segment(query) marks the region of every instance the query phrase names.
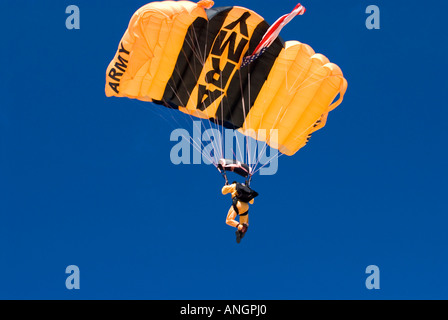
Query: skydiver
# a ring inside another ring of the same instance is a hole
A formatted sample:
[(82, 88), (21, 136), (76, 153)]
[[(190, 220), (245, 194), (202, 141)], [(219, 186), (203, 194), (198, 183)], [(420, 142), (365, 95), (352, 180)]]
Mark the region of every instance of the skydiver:
[[(239, 243), (244, 236), (248, 229), (249, 223), (248, 224), (249, 203), (252, 204), (254, 203), (254, 198), (259, 194), (248, 186), (247, 186), (238, 182), (234, 182), (229, 185), (227, 181), (222, 190), (223, 195), (231, 193), (232, 199), (232, 205), (229, 210), (226, 219), (226, 224), (233, 227), (237, 228), (236, 233), (236, 242)], [(234, 219), (239, 215), (239, 222)]]

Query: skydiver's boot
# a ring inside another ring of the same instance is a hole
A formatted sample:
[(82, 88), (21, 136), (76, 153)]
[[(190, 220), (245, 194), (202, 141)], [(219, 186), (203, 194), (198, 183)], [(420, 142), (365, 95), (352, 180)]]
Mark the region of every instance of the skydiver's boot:
[(237, 229), (236, 233), (235, 231), (236, 237), (236, 242), (239, 243), (241, 242), (241, 240), (244, 236), (247, 231), (248, 227), (249, 226), (245, 223), (243, 223), (243, 227), (241, 231)]
[(239, 243), (240, 243), (241, 239), (241, 231), (238, 230), (235, 232), (236, 236), (236, 242)]

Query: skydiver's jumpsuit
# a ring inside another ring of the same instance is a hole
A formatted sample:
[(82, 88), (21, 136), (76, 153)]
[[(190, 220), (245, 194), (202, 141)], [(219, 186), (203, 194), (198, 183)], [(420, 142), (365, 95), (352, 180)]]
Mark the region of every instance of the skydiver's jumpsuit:
[[(227, 215), (226, 220), (226, 224), (231, 226), (236, 227), (240, 224), (246, 223), (248, 226), (248, 215), (249, 207), (248, 203), (240, 201), (235, 197), (237, 197), (236, 184), (227, 185), (223, 186), (222, 191), (223, 195), (231, 193), (234, 203), (230, 208)], [(249, 203), (251, 204), (255, 203), (253, 198)], [(234, 219), (239, 215), (239, 222)], [(235, 205), (238, 210), (238, 212), (235, 211), (234, 206)]]

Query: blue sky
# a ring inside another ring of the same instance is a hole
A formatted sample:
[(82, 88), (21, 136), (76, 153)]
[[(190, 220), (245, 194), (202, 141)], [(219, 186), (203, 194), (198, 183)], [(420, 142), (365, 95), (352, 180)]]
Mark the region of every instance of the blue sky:
[[(132, 15), (146, 1), (4, 1), (0, 4), (2, 37), (2, 61), (0, 125), (0, 299), (448, 299), (446, 231), (447, 218), (446, 119), (446, 32), (445, 15), (448, 5), (440, 1), (435, 5), (413, 1), (302, 1), (308, 12), (292, 21), (281, 33), (282, 39), (305, 42), (340, 66), (350, 84), (343, 104), (330, 114), (326, 128), (314, 134), (310, 143), (293, 157), (281, 156), (277, 175), (255, 177), (253, 186), (260, 194), (251, 209), (249, 232), (240, 245), (235, 244), (234, 231), (224, 223), (230, 199), (221, 195), (222, 178), (211, 165), (172, 165), (170, 133), (180, 125), (168, 120), (174, 114), (146, 102), (104, 97), (105, 72)], [(253, 9), (271, 23), (294, 7), (294, 1), (249, 1), (216, 0), (215, 6), (239, 5)], [(65, 8), (74, 3), (81, 10), (81, 29), (65, 29)], [(381, 30), (367, 30), (365, 8), (373, 3), (381, 9)], [(80, 290), (65, 289), (65, 267), (76, 264), (81, 271)], [(365, 267), (376, 264), (380, 270), (380, 290), (367, 290)]]

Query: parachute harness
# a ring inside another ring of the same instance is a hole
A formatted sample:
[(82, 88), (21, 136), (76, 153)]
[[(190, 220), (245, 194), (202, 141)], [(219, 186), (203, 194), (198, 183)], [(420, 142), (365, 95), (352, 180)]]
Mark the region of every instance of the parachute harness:
[(230, 171), (235, 173), (241, 176), (246, 178), (245, 183), (248, 187), (249, 186), (252, 175), (252, 171), (251, 167), (241, 162), (236, 160), (224, 159), (220, 159), (217, 166), (216, 166), (219, 171), (225, 180), (226, 184), (228, 184), (227, 171)]

